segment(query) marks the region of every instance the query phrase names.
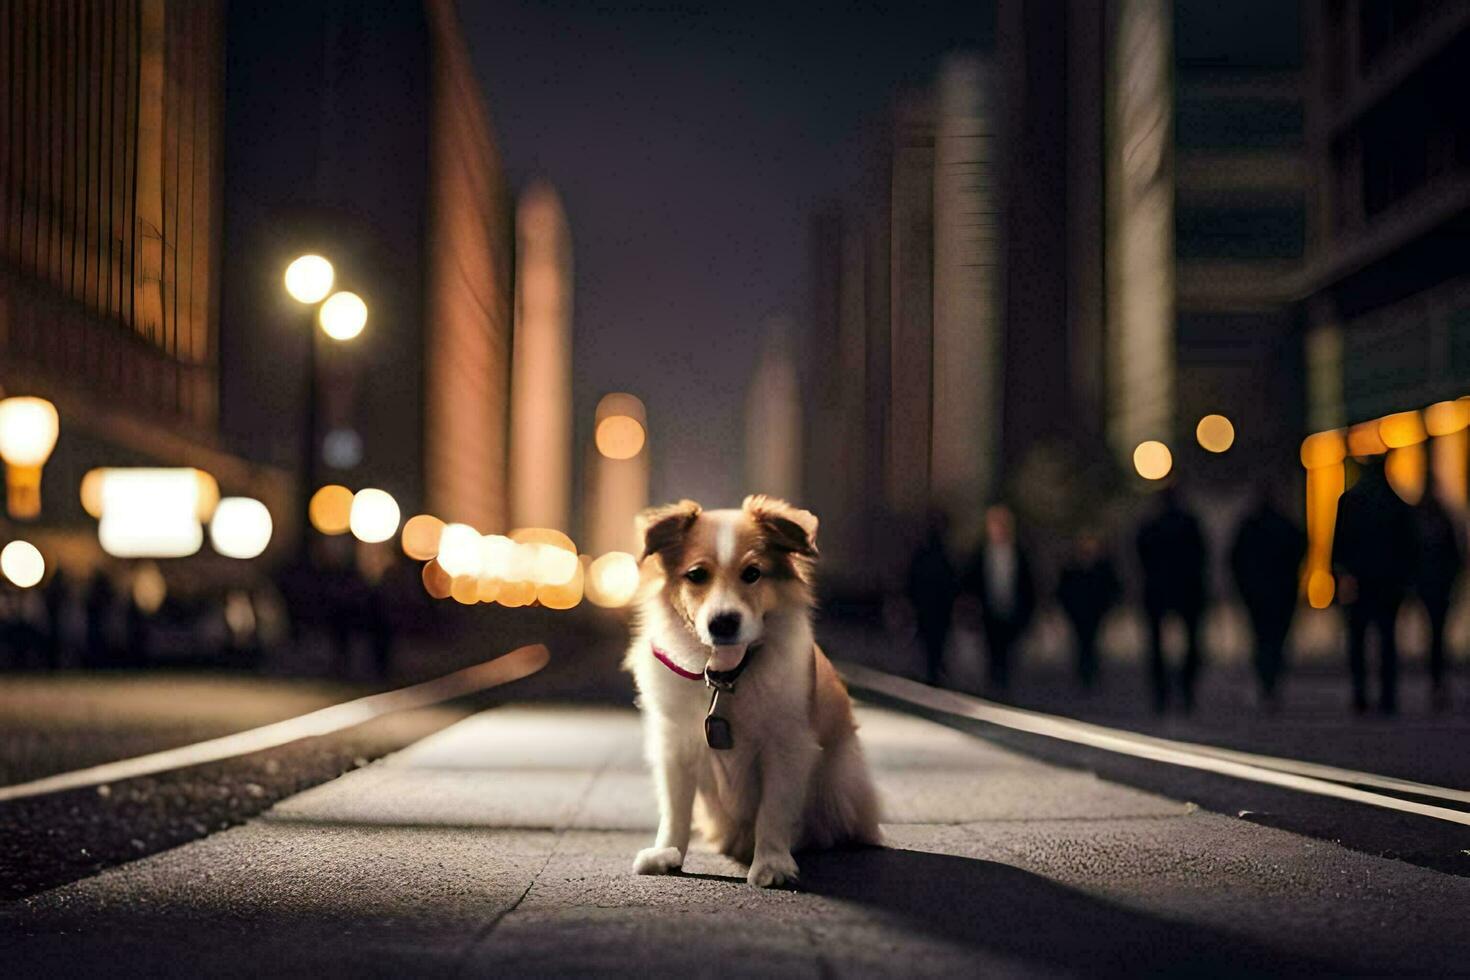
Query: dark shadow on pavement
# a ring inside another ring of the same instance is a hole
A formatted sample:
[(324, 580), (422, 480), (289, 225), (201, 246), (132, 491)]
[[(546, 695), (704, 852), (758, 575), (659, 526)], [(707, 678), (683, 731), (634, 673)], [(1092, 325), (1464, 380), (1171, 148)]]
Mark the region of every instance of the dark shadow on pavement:
[(1164, 975), (1221, 976), (1342, 973), (1344, 966), (1270, 947), (1249, 938), (1189, 922), (1171, 920), (1118, 905), (1019, 868), (992, 861), (902, 849), (868, 848), (805, 854), (801, 859), (801, 891), (862, 905), (900, 919), (913, 928), (986, 953), (1089, 975)]

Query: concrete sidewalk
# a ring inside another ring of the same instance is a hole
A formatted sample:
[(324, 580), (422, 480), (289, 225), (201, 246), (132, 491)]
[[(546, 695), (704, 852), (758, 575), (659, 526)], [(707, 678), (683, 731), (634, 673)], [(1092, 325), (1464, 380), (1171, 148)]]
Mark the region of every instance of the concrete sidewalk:
[(14, 975), (90, 972), (105, 975), (563, 975), (578, 971), (628, 975), (974, 975), (980, 971), (1025, 974), (1459, 971), (1470, 961), (1470, 932), (1462, 928), (1470, 881), (1225, 817), (1024, 757), (932, 723), (885, 711), (862, 710), (863, 733), (886, 803), (889, 848), (804, 856), (800, 891), (766, 892), (745, 885), (741, 867), (699, 850), (678, 878), (634, 877), (627, 869), (655, 823), (651, 786), (640, 761), (637, 718), (630, 710), (512, 706), (475, 715), (383, 761), (293, 797), (247, 825), (0, 909), (0, 959)]

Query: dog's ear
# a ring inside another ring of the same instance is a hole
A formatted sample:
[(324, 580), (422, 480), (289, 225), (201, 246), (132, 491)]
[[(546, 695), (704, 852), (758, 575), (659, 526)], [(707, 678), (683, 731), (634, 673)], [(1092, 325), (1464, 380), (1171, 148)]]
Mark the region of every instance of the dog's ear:
[(793, 506), (782, 500), (764, 495), (752, 495), (745, 498), (741, 508), (762, 528), (769, 542), (773, 547), (807, 558), (817, 558), (816, 537), (819, 523), (817, 517), (810, 512)]
[(685, 499), (675, 503), (647, 509), (636, 515), (635, 524), (639, 535), (643, 542), (642, 560), (653, 554), (662, 554), (680, 542), (701, 512), (701, 505), (691, 500)]

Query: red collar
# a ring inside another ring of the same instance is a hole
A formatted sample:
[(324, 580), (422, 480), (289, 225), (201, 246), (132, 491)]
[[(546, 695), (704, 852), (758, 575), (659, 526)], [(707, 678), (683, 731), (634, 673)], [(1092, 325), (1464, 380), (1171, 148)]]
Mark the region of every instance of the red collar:
[(698, 681), (704, 680), (703, 673), (687, 670), (673, 661), (668, 654), (651, 644), (652, 653), (656, 659), (669, 669), (681, 677), (689, 680)]

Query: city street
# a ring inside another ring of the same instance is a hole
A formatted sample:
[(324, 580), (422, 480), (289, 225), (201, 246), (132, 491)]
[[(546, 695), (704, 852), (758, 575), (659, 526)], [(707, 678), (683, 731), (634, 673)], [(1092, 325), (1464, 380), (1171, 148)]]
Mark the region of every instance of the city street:
[(887, 848), (805, 856), (796, 891), (760, 891), (745, 885), (741, 867), (697, 847), (677, 878), (634, 877), (631, 856), (649, 840), (655, 817), (651, 785), (641, 764), (637, 716), (628, 709), (521, 704), (475, 714), (377, 762), (289, 798), (242, 826), (0, 907), (0, 952), (11, 975), (363, 975), (448, 974), (565, 975), (587, 970), (628, 975), (911, 975), (1307, 972), (1454, 972), (1464, 968), (1470, 948), (1461, 913), (1470, 896), (1467, 880), (1203, 810), (1190, 802), (1103, 781), (1089, 772), (1048, 764), (911, 715), (866, 707), (861, 710), (863, 736), (885, 800)]

